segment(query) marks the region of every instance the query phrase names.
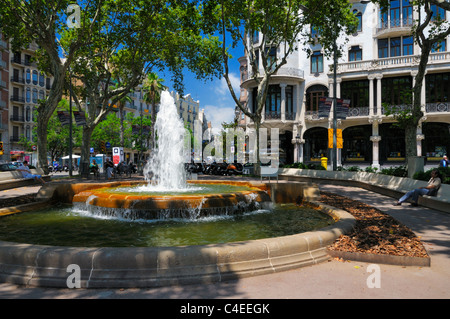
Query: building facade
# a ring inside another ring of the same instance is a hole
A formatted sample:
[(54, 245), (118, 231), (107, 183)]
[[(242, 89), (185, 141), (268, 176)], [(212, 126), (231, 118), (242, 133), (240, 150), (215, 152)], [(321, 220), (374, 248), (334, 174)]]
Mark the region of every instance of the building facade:
[[(353, 11), (360, 21), (357, 33), (353, 34), (345, 44), (346, 48), (338, 60), (336, 88), (337, 98), (350, 99), (349, 111), (345, 119), (337, 119), (337, 128), (342, 130), (343, 146), (338, 151), (338, 165), (370, 165), (378, 168), (382, 165), (400, 165), (405, 163), (405, 148), (404, 131), (396, 126), (393, 116), (387, 116), (383, 105), (390, 105), (401, 109), (407, 107), (406, 97), (401, 93), (413, 87), (420, 57), (420, 47), (414, 43), (411, 32), (412, 20), (419, 17), (409, 0), (393, 0), (387, 13), (383, 13), (376, 4), (353, 1)], [(310, 43), (311, 56), (301, 49), (289, 56), (288, 61), (271, 80), (262, 126), (269, 128), (276, 127), (280, 129), (280, 147), (285, 151), (284, 162), (319, 163), (322, 156), (331, 158), (331, 151), (328, 147), (328, 129), (333, 127), (332, 111), (327, 118), (319, 116), (319, 102), (321, 97), (333, 97), (333, 60), (325, 58), (320, 44)], [(423, 116), (417, 130), (417, 153), (429, 162), (437, 161), (450, 152), (450, 53), (448, 44), (449, 38), (431, 51), (421, 96)], [(241, 95), (251, 108), (254, 101), (257, 87), (248, 73), (246, 57), (240, 59), (241, 65)], [(240, 117), (240, 124), (251, 129), (252, 123), (248, 118)], [(443, 18), (450, 20), (449, 14), (434, 7), (435, 11)]]
[(35, 120), (34, 111), (39, 99), (44, 99), (48, 96), (52, 82), (52, 78), (37, 68), (37, 64), (33, 60), (35, 52), (38, 48), (36, 44), (32, 43), (26, 48), (18, 52), (14, 52), (9, 49), (9, 45), (6, 39), (2, 39), (2, 60), (0, 63), (3, 63), (1, 92), (2, 108), (1, 118), (2, 130), (2, 139), (4, 147), (3, 161), (11, 161), (28, 159), (32, 160), (32, 153), (28, 153), (24, 146), (27, 142), (33, 144), (36, 138), (33, 134), (33, 128), (36, 124)]

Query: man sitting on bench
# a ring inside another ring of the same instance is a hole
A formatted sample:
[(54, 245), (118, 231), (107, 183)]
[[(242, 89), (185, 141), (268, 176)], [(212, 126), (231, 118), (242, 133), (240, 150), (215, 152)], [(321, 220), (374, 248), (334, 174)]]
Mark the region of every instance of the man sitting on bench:
[(31, 172), (29, 167), (28, 166), (28, 162), (24, 160), (23, 164), (18, 167), (16, 170), (21, 172), (23, 177), (26, 178), (32, 178), (36, 180), (41, 182), (44, 185), (46, 182), (43, 180), (41, 175), (33, 174)]

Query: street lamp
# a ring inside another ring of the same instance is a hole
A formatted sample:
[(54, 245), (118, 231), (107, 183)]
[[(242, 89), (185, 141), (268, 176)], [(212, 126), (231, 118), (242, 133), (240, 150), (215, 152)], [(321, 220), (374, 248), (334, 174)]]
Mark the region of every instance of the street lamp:
[(68, 68), (69, 72), (69, 82), (70, 80), (69, 87), (69, 176), (72, 177), (73, 175), (73, 171), (72, 160), (73, 162), (72, 155), (73, 151), (72, 134), (73, 125), (72, 120), (72, 88), (71, 71), (70, 64)]

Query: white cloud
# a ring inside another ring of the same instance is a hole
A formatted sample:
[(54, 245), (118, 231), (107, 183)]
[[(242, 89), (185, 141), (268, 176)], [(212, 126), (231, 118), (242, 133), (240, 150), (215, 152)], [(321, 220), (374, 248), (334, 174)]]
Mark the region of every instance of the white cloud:
[(207, 120), (211, 122), (211, 125), (213, 129), (214, 134), (215, 133), (219, 132), (222, 128), (222, 122), (229, 122), (233, 121), (235, 115), (234, 114), (234, 106), (222, 106), (206, 105), (205, 108), (205, 112)]
[[(220, 83), (216, 88), (215, 91), (219, 94), (223, 96), (231, 96), (227, 83), (225, 79), (226, 78), (221, 78)], [(230, 81), (236, 95), (237, 96), (239, 96), (240, 92), (240, 76), (233, 73), (230, 73), (229, 76)]]
[[(222, 122), (229, 122), (233, 121), (235, 115), (234, 112), (236, 103), (232, 97), (225, 79), (221, 78), (222, 79), (212, 82), (212, 89), (208, 95), (208, 98), (204, 97), (203, 100), (204, 104), (200, 107), (204, 108), (207, 121), (210, 121), (214, 132), (219, 132), (222, 128)], [(230, 73), (230, 80), (237, 97), (239, 97), (240, 91), (240, 80), (239, 76), (233, 73)]]

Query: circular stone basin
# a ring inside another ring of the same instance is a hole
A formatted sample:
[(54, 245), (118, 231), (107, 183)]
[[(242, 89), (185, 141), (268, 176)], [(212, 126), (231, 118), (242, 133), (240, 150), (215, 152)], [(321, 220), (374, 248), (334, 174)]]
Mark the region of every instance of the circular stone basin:
[[(283, 271), (311, 265), (328, 260), (327, 247), (341, 235), (351, 230), (356, 220), (347, 212), (314, 202), (318, 194), (318, 186), (295, 182), (282, 182), (269, 184), (255, 183), (248, 186), (266, 190), (275, 203), (295, 203), (301, 201), (308, 203), (333, 217), (336, 222), (329, 226), (314, 231), (278, 237), (217, 244), (162, 247), (77, 247), (42, 245), (0, 241), (0, 281), (31, 286), (67, 288), (70, 280), (76, 280), (82, 288), (120, 288), (157, 287), (173, 285), (216, 282)], [(60, 183), (56, 185), (46, 185), (41, 188), (37, 198), (47, 201), (0, 210), (0, 216), (39, 209), (44, 205), (57, 202), (70, 204), (75, 196), (80, 193), (105, 187), (105, 184), (80, 183), (78, 184)], [(108, 183), (109, 187), (136, 185), (140, 183)], [(80, 270), (74, 274), (74, 269)]]
[(104, 187), (82, 191), (74, 195), (72, 203), (87, 209), (96, 214), (103, 214), (107, 216), (118, 216), (131, 219), (160, 219), (175, 218), (194, 219), (208, 216), (240, 214), (271, 206), (272, 202), (265, 185), (256, 186), (245, 182), (191, 182), (190, 189), (182, 190), (177, 192), (155, 191), (141, 183), (126, 185), (121, 184), (116, 187)]
[(325, 227), (334, 223), (333, 217), (311, 208), (301, 207), (294, 204), (275, 205), (273, 210), (262, 210), (236, 215), (199, 218), (192, 220), (178, 219), (156, 220), (131, 220), (118, 217), (97, 216), (85, 210), (79, 210), (74, 207), (54, 207), (37, 211), (8, 216), (0, 221), (0, 240), (31, 244), (82, 247), (162, 247), (196, 245), (219, 244), (291, 235)]

